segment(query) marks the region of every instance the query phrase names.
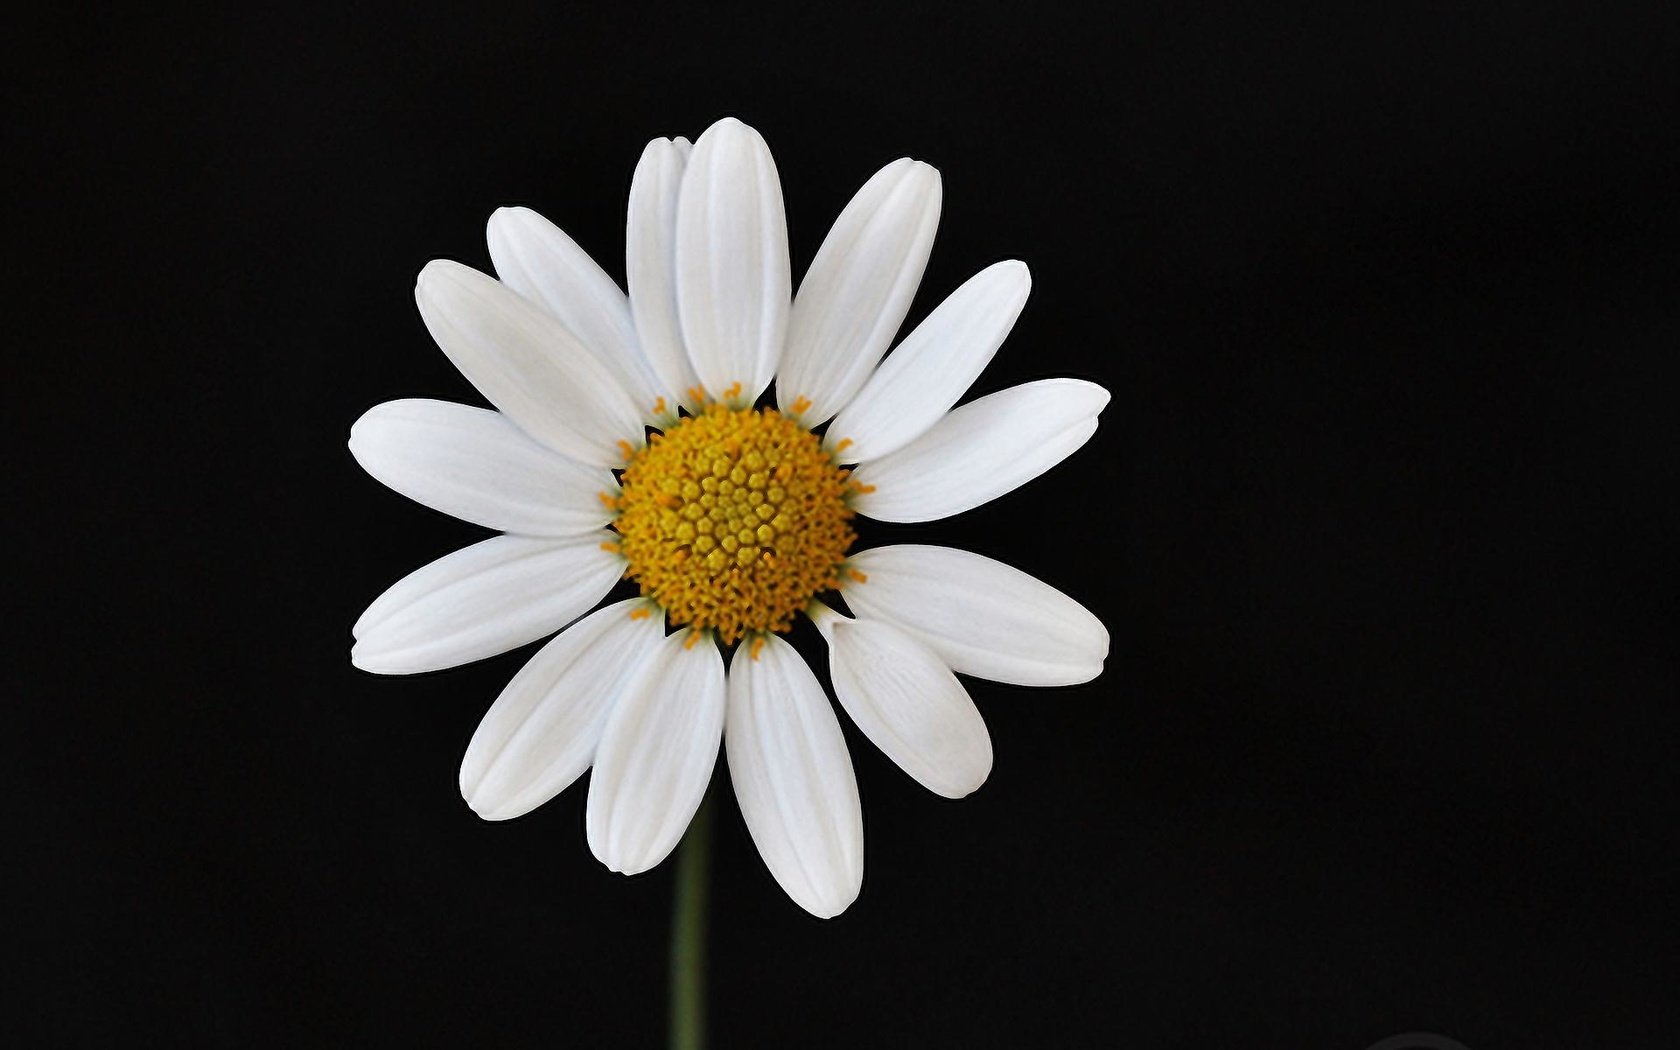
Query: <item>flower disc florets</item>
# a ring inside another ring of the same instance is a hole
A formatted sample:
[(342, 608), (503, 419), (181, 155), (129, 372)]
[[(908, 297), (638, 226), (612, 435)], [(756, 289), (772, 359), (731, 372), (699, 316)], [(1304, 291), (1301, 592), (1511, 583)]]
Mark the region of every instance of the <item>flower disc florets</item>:
[(816, 594), (836, 588), (844, 557), (855, 538), (847, 497), (854, 489), (849, 470), (837, 466), (814, 433), (774, 409), (737, 409), (713, 402), (697, 415), (682, 418), (632, 456), (621, 477), (622, 493), (614, 502), (620, 513), (612, 527), (621, 534), (620, 550), (629, 563), (625, 574), (664, 609), (669, 624), (715, 631), (726, 645), (753, 631), (785, 631)]

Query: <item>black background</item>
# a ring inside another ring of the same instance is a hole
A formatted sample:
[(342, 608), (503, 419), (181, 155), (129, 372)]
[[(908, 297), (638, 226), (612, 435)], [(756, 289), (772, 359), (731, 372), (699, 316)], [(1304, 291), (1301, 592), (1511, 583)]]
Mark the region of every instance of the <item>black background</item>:
[(960, 804), (932, 798), (848, 729), (864, 801), (868, 856), (863, 896), (836, 922), (811, 920), (775, 888), (726, 795), (716, 842), (712, 996), (716, 1045), (1274, 1047), (1358, 1050), (1397, 1032), (1432, 1029), (1474, 1047), (1659, 1045), (1674, 1038), (1672, 923), (1676, 667), (1676, 346), (1680, 346), (1676, 22), (1672, 15), (1491, 4), (1355, 13), (1155, 6), (578, 10), (559, 2), (530, 13), (343, 9), (203, 17), (70, 13), (10, 37), (7, 430), (13, 600), (11, 866), (23, 875), (6, 995), (30, 1044), (652, 1046), (662, 1040), (669, 865), (627, 881), (594, 862), (582, 838), (583, 784), (518, 822), (483, 824), (458, 799), (455, 768), (476, 721), (529, 650), (437, 675), (385, 680), (350, 668), (348, 625), (399, 575), (483, 533), (401, 500), (359, 472), (344, 447), (349, 424), (371, 404), (408, 395), (479, 401), (426, 336), (410, 297), (417, 269), (438, 255), (488, 267), (482, 223), (499, 204), (537, 207), (622, 277), (622, 209), (640, 146), (735, 113), (766, 134), (784, 179), (796, 277), (847, 197), (879, 165), (908, 153), (942, 169), (946, 210), (912, 322), (985, 263), (1018, 256), (1034, 268), (1033, 300), (976, 394), (1057, 373), (1097, 379), (1115, 394), (1096, 439), (1051, 475), (970, 515), (904, 533), (1008, 559), (1086, 601), (1114, 636), (1106, 674), (1079, 689), (1037, 691), (971, 682), (998, 754), (990, 782)]

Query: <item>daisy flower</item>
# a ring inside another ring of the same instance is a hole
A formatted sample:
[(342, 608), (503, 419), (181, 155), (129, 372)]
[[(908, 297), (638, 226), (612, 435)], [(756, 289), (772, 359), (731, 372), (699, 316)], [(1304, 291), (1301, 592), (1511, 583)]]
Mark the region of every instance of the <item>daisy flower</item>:
[[(516, 674), (473, 734), (460, 770), (461, 794), (483, 819), (507, 820), (543, 804), (591, 768), (585, 826), (590, 850), (611, 869), (631, 875), (655, 866), (673, 850), (702, 800), (722, 744), (743, 818), (770, 872), (796, 903), (821, 918), (840, 914), (860, 892), (864, 835), (857, 786), (840, 725), (817, 677), (783, 636), (805, 614), (825, 639), (835, 696), (864, 736), (925, 788), (954, 799), (979, 788), (993, 764), (988, 730), (956, 674), (1032, 686), (1077, 684), (1100, 674), (1109, 639), (1099, 619), (1054, 587), (985, 556), (938, 546), (898, 545), (853, 552), (856, 515), (897, 523), (938, 520), (1000, 497), (1055, 465), (1091, 437), (1108, 392), (1074, 378), (1029, 382), (953, 407), (1005, 340), (1030, 291), (1026, 265), (1000, 261), (964, 282), (886, 356), (924, 271), (942, 204), (939, 172), (907, 158), (882, 167), (843, 209), (794, 295), (778, 170), (759, 133), (725, 118), (695, 141), (658, 139), (646, 146), (631, 182), (627, 227), (627, 294), (562, 231), (524, 207), (497, 210), (487, 230), (496, 279), (449, 260), (428, 263), (416, 282), (418, 309), (436, 343), (496, 410), (430, 400), (394, 400), (371, 409), (351, 429), (350, 451), (374, 478), (422, 504), (502, 533), (419, 568), (379, 595), (354, 626), (353, 664), (384, 675), (426, 672), (490, 657), (563, 629)], [(634, 581), (640, 595), (588, 613), (622, 577)], [(852, 616), (831, 609), (836, 592)]]

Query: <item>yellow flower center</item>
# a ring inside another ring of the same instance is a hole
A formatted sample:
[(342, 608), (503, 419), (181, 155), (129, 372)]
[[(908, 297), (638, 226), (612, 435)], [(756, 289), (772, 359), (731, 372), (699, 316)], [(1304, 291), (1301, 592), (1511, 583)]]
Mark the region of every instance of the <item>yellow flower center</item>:
[(622, 492), (612, 503), (620, 511), (612, 527), (621, 534), (619, 549), (628, 562), (626, 576), (663, 608), (670, 624), (714, 631), (728, 645), (749, 632), (784, 631), (818, 593), (836, 588), (845, 555), (855, 538), (847, 496), (856, 489), (849, 473), (822, 450), (819, 437), (776, 409), (736, 409), (714, 401), (695, 416), (685, 416), (632, 455), (621, 477)]

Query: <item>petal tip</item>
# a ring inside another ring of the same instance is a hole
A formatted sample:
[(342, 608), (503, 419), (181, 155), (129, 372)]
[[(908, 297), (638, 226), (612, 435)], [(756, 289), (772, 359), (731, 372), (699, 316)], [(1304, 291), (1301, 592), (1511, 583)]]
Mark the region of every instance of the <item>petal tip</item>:
[(423, 297), (435, 291), (440, 284), (460, 286), (465, 282), (467, 274), (476, 272), (466, 265), (453, 260), (439, 258), (428, 261), (417, 274), (415, 292), (417, 300), (424, 301)]
[(378, 665), (378, 660), (366, 649), (365, 644), (359, 638), (363, 624), (359, 620), (352, 628), (353, 637), (357, 637), (357, 641), (352, 645), (350, 653), (350, 663), (356, 668), (365, 672), (377, 674), (385, 673)]
[(502, 239), (514, 233), (517, 227), (530, 227), (549, 222), (541, 214), (524, 205), (504, 205), (496, 209), (491, 215), (487, 223), (487, 231), (492, 239)]
[(370, 647), (366, 639), (358, 640), (351, 648), (351, 664), (360, 671), (383, 676), (403, 676), (415, 674), (424, 669), (399, 659), (395, 659), (390, 651)]
[(627, 877), (632, 877), (643, 873), (656, 866), (662, 857), (649, 861), (645, 858), (633, 858), (614, 856), (608, 857), (597, 854), (597, 859), (612, 872)]
[(697, 147), (709, 140), (720, 140), (735, 145), (748, 144), (762, 146), (764, 142), (763, 136), (752, 126), (733, 116), (725, 116), (716, 121), (703, 132), (696, 144)]
[(943, 797), (954, 800), (964, 799), (974, 794), (984, 785), (990, 774), (992, 766), (991, 756), (988, 754), (984, 769), (970, 774), (970, 776), (954, 780), (945, 785), (930, 788)]
[(477, 817), (486, 822), (497, 823), (503, 822), (524, 814), (524, 809), (516, 812), (502, 809), (487, 803), (475, 803), (469, 800), (468, 804)]
[(442, 275), (450, 269), (462, 265), (451, 260), (439, 258), (427, 261), (420, 270), (416, 280), (417, 284), (425, 283)]
[(858, 893), (855, 889), (847, 896), (824, 900), (802, 901), (794, 901), (805, 911), (817, 919), (827, 921), (837, 918), (846, 911), (857, 898)]

